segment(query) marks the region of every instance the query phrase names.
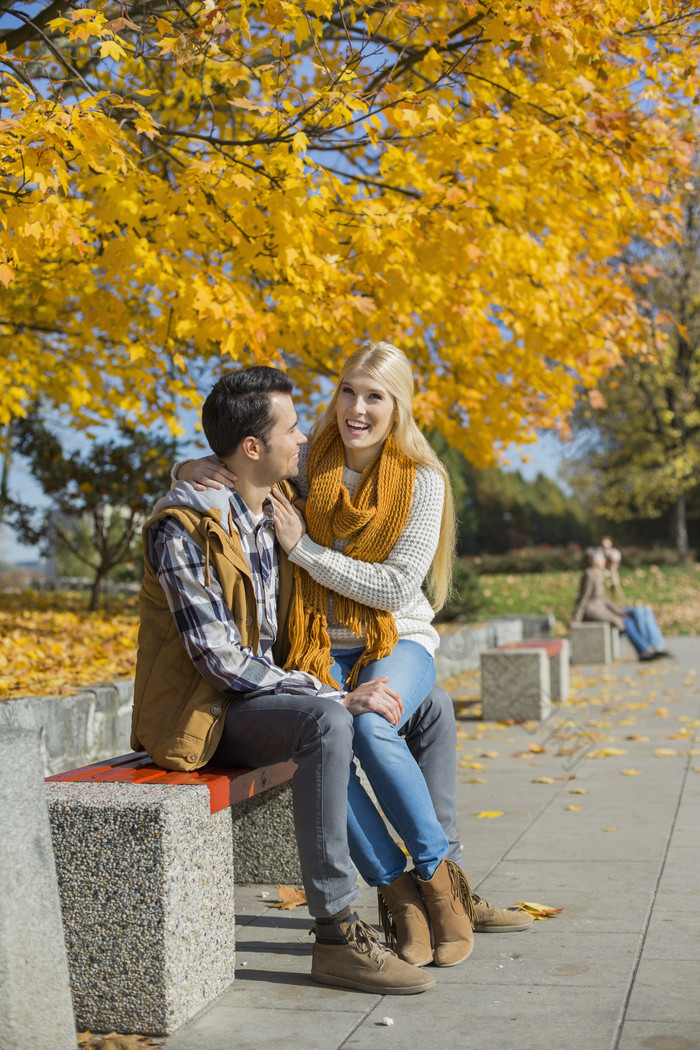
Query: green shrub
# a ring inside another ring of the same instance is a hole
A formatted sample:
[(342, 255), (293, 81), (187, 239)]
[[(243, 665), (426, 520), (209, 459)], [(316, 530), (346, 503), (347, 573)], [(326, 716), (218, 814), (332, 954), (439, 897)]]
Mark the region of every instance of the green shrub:
[[(538, 573), (581, 570), (582, 566), (583, 550), (579, 545), (571, 544), (566, 546), (556, 547), (545, 546), (527, 547), (500, 554), (488, 554), (460, 559), (460, 564), (467, 564), (478, 575), (493, 575), (521, 573)], [(682, 564), (677, 551), (671, 548), (643, 548), (630, 546), (621, 548), (623, 567), (635, 568), (653, 565), (664, 566), (672, 566)], [(690, 559), (694, 558), (693, 551)]]

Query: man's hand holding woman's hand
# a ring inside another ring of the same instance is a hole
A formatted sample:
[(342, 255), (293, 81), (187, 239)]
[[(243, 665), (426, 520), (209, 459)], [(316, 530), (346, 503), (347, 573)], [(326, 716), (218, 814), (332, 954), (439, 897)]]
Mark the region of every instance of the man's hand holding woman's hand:
[(198, 491), (204, 491), (208, 488), (220, 489), (224, 487), (233, 489), (238, 476), (232, 472), (220, 461), (216, 455), (212, 455), (198, 459), (187, 461), (180, 466), (177, 476), (178, 481), (187, 481)]
[(354, 690), (348, 693), (344, 700), (344, 705), (350, 712), (354, 716), (370, 711), (374, 712), (383, 716), (393, 725), (398, 725), (403, 714), (404, 706), (400, 696), (396, 691), (388, 686), (388, 677), (384, 676), (373, 679), (360, 685)]

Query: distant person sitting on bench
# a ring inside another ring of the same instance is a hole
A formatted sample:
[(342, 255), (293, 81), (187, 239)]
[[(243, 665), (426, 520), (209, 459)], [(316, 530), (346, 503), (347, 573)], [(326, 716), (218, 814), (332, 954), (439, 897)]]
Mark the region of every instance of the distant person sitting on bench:
[(589, 547), (584, 553), (584, 571), (580, 582), (579, 595), (573, 611), (571, 622), (609, 622), (627, 635), (634, 648), (640, 661), (651, 661), (666, 655), (665, 651), (659, 651), (638, 629), (636, 619), (628, 615), (626, 611), (608, 598), (605, 587), (605, 576), (606, 556), (602, 547)]

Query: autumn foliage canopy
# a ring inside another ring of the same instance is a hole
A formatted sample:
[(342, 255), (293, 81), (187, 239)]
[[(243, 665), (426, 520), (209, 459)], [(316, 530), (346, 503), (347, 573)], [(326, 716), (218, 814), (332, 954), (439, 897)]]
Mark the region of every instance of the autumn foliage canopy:
[(76, 420), (128, 414), (146, 424), (163, 418), (175, 427), (179, 406), (198, 403), (197, 379), (233, 362), (283, 364), (308, 397), (362, 338), (391, 338), (410, 354), (420, 383), (415, 412), (479, 464), (501, 443), (530, 436), (534, 426), (562, 426), (579, 383), (591, 388), (620, 355), (648, 353), (648, 335), (629, 287), (629, 242), (636, 235), (660, 244), (674, 235), (674, 191), (695, 154), (694, 130), (688, 118), (699, 88), (700, 18), (693, 3), (652, 0), (471, 0), (360, 3), (353, 0), (139, 0), (133, 4), (104, 0), (92, 7), (56, 0), (43, 10), (4, 0), (1, 27), (0, 351), (3, 362), (0, 425), (23, 413), (37, 397), (65, 407)]

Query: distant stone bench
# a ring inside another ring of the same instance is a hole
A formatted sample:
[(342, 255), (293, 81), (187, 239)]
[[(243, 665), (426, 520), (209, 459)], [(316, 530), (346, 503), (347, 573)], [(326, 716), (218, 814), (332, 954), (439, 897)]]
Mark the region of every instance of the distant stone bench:
[(497, 650), (512, 649), (543, 649), (547, 655), (549, 663), (550, 674), (551, 702), (562, 703), (568, 699), (570, 690), (570, 677), (569, 673), (570, 653), (570, 647), (567, 639), (529, 639), (495, 647)]
[(551, 709), (551, 689), (550, 662), (547, 649), (541, 646), (534, 648), (513, 647), (509, 645), (488, 650), (481, 655), (482, 716), (484, 720), (540, 721), (547, 717)]
[(76, 1019), (79, 1029), (168, 1035), (232, 983), (235, 965), (234, 881), (298, 883), (301, 879), (290, 801), (290, 781), (296, 767), (292, 761), (255, 769), (209, 769), (187, 773), (168, 772), (155, 766), (144, 752), (123, 756), (49, 777), (46, 787)]
[(571, 664), (609, 664), (615, 659), (619, 659), (619, 631), (615, 626), (607, 622), (599, 621), (585, 621), (577, 623), (572, 623), (570, 629), (571, 653)]

